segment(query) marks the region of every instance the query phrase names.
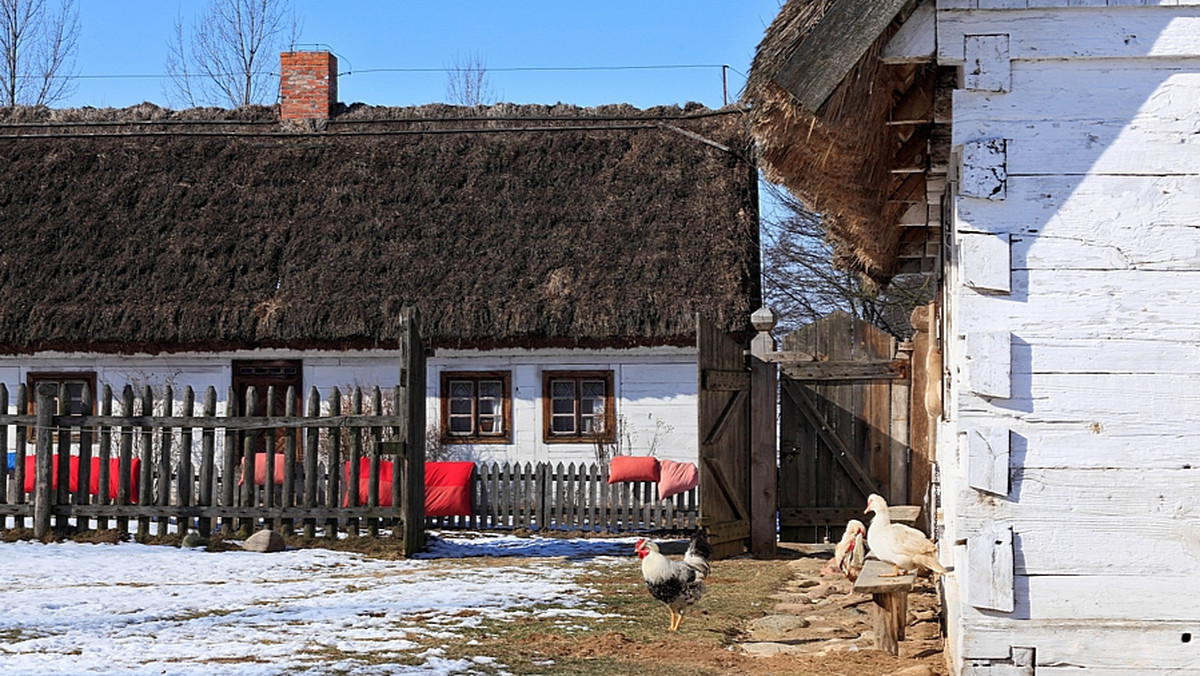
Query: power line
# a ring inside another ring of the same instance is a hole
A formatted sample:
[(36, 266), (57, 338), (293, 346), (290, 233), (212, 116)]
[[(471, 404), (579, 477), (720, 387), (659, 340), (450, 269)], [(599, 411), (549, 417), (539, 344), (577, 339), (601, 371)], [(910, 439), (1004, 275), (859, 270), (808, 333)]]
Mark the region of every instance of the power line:
[[(659, 65), (574, 66), (546, 67), (542, 66), (486, 67), (485, 72), (604, 72), (621, 71), (709, 69), (730, 68), (725, 64), (663, 64)], [(396, 67), (394, 68), (372, 68), (346, 71), (338, 73), (339, 77), (360, 74), (391, 73), (436, 73), (459, 72), (465, 70), (461, 68)], [(107, 74), (91, 74), (57, 75), (53, 77), (64, 79), (99, 80), (114, 79), (158, 79), (172, 77), (166, 73), (153, 74), (149, 73), (111, 73)], [(267, 75), (276, 76), (280, 74), (273, 71), (258, 71), (251, 74), (255, 76)], [(223, 73), (222, 75), (233, 75), (233, 73)], [(740, 72), (730, 67), (735, 72)]]

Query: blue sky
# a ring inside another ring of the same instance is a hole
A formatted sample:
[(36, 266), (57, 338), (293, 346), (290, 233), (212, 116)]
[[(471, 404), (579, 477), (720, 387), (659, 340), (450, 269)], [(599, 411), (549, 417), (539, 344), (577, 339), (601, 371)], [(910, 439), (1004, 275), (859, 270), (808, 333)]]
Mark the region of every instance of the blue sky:
[[(330, 48), (339, 58), (339, 100), (398, 107), (446, 100), (447, 68), (458, 56), (477, 53), (488, 65), (491, 88), (500, 100), (522, 103), (569, 103), (587, 106), (609, 103), (629, 103), (639, 107), (696, 101), (713, 108), (723, 105), (722, 65), (727, 65), (728, 98), (736, 99), (763, 31), (778, 12), (781, 0), (608, 0), (602, 2), (511, 0), (406, 0), (369, 2), (318, 0), (294, 0), (293, 6), (301, 20), (300, 48)], [(57, 107), (123, 107), (147, 101), (168, 106), (164, 74), (168, 43), (177, 16), (189, 20), (205, 6), (202, 0), (78, 0), (80, 15), (76, 92)], [(684, 66), (688, 68), (599, 70), (525, 70), (629, 67)]]

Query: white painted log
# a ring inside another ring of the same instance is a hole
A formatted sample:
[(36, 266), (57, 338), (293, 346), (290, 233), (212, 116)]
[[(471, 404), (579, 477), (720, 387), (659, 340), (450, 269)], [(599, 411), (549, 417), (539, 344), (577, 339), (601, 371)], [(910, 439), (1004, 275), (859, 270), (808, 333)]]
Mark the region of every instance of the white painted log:
[(1003, 497), (1009, 494), (1009, 441), (1010, 433), (1008, 427), (970, 427), (966, 433), (968, 484), (974, 489)]
[(962, 163), (960, 174), (959, 194), (964, 197), (998, 200), (1005, 200), (1007, 173), (1008, 175), (1006, 142), (1005, 138), (985, 138), (965, 141), (962, 148)]
[[(1076, 6), (1066, 10), (1038, 9), (995, 12), (954, 11), (939, 4), (937, 13), (938, 59), (943, 65), (962, 64), (965, 60), (965, 35), (1005, 33), (1011, 35), (1009, 48), (1012, 60), (1033, 60), (1150, 57), (1191, 57), (1200, 53), (1200, 13), (1184, 6), (1173, 10), (1156, 7), (1123, 8), (1119, 11), (1110, 11), (1102, 0), (1096, 0), (1097, 11), (1087, 11)], [(1071, 5), (1078, 5), (1080, 0), (1071, 0)]]
[(967, 601), (972, 607), (1008, 613), (1014, 611), (1013, 540), (1012, 526), (993, 523), (988, 524), (976, 535), (968, 540), (968, 566), (966, 571)]
[(1173, 60), (1119, 60), (1115, 61), (1080, 61), (1018, 62), (1012, 66), (1012, 90), (1004, 95), (959, 89), (952, 92), (952, 111), (956, 127), (952, 137), (957, 144), (971, 137), (972, 130), (960, 125), (982, 121), (1024, 122), (1041, 119), (1074, 120), (1093, 122), (1128, 119), (1141, 125), (1158, 124), (1177, 124), (1185, 122), (1192, 110), (1187, 104), (1200, 93), (1200, 75), (1184, 62)]
[(960, 260), (963, 267), (962, 280), (965, 285), (978, 291), (1008, 293), (1011, 289), (1011, 257), (1009, 236), (1005, 234), (973, 233), (960, 233), (957, 239), (960, 249)]
[(1006, 398), (1011, 395), (1011, 375), (1010, 370), (1011, 358), (1010, 335), (1007, 331), (979, 331), (966, 334), (966, 364), (970, 390), (980, 395), (992, 397)]
[(965, 620), (966, 625), (963, 629), (963, 656), (967, 659), (1004, 659), (1013, 645), (1036, 645), (1037, 675), (1042, 676), (1048, 664), (1073, 668), (1073, 674), (1113, 673), (1129, 676), (1177, 675), (1195, 673), (1196, 660), (1200, 653), (1194, 640), (1184, 645), (1180, 640), (1183, 633), (1196, 634), (1195, 625), (1188, 622), (1165, 622), (1149, 620), (1118, 622), (1039, 620), (1014, 622), (996, 618), (978, 618), (974, 616)]
[(979, 90), (995, 92), (1008, 92), (1011, 87), (1011, 71), (1009, 53), (1009, 38), (1008, 34), (978, 35), (966, 34), (964, 38), (965, 61), (963, 69), (963, 87), (968, 90)]

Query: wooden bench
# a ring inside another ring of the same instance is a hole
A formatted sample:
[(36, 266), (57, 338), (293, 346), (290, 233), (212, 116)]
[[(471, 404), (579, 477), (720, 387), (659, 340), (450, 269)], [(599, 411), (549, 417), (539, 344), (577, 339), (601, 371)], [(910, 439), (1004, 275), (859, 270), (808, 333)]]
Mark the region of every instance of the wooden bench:
[(891, 573), (894, 566), (875, 559), (869, 559), (864, 562), (864, 566), (853, 587), (854, 592), (872, 594), (873, 600), (872, 612), (875, 636), (875, 647), (892, 655), (898, 655), (898, 642), (904, 640), (907, 621), (908, 595), (915, 583), (915, 574), (909, 574), (896, 577), (883, 577), (882, 575)]

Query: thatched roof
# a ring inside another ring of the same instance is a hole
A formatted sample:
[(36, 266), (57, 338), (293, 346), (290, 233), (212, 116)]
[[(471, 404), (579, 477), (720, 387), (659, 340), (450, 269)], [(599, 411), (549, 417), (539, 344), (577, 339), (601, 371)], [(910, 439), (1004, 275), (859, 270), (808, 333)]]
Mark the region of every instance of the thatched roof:
[(353, 105), (315, 131), (280, 126), (277, 108), (171, 111), (147, 104), (124, 110), (0, 110), (0, 319), (0, 353), (75, 349), (125, 353), (265, 347), (344, 348), (394, 345), (399, 310), (408, 303), (419, 307), (427, 340), (435, 346), (612, 346), (692, 343), (697, 312), (731, 332), (742, 331), (759, 303), (756, 175), (745, 115), (740, 109), (532, 106), (381, 108)]
[[(924, 199), (924, 175), (927, 132), (911, 124), (931, 121), (933, 65), (889, 64), (879, 58), (880, 51), (911, 11), (916, 0), (788, 0), (765, 33), (754, 60), (743, 99), (751, 106), (752, 131), (759, 147), (760, 163), (767, 179), (783, 185), (809, 208), (823, 214), (828, 238), (834, 245), (838, 264), (883, 285), (896, 273), (901, 234), (895, 223), (914, 204)], [(902, 119), (915, 111), (920, 119)]]

